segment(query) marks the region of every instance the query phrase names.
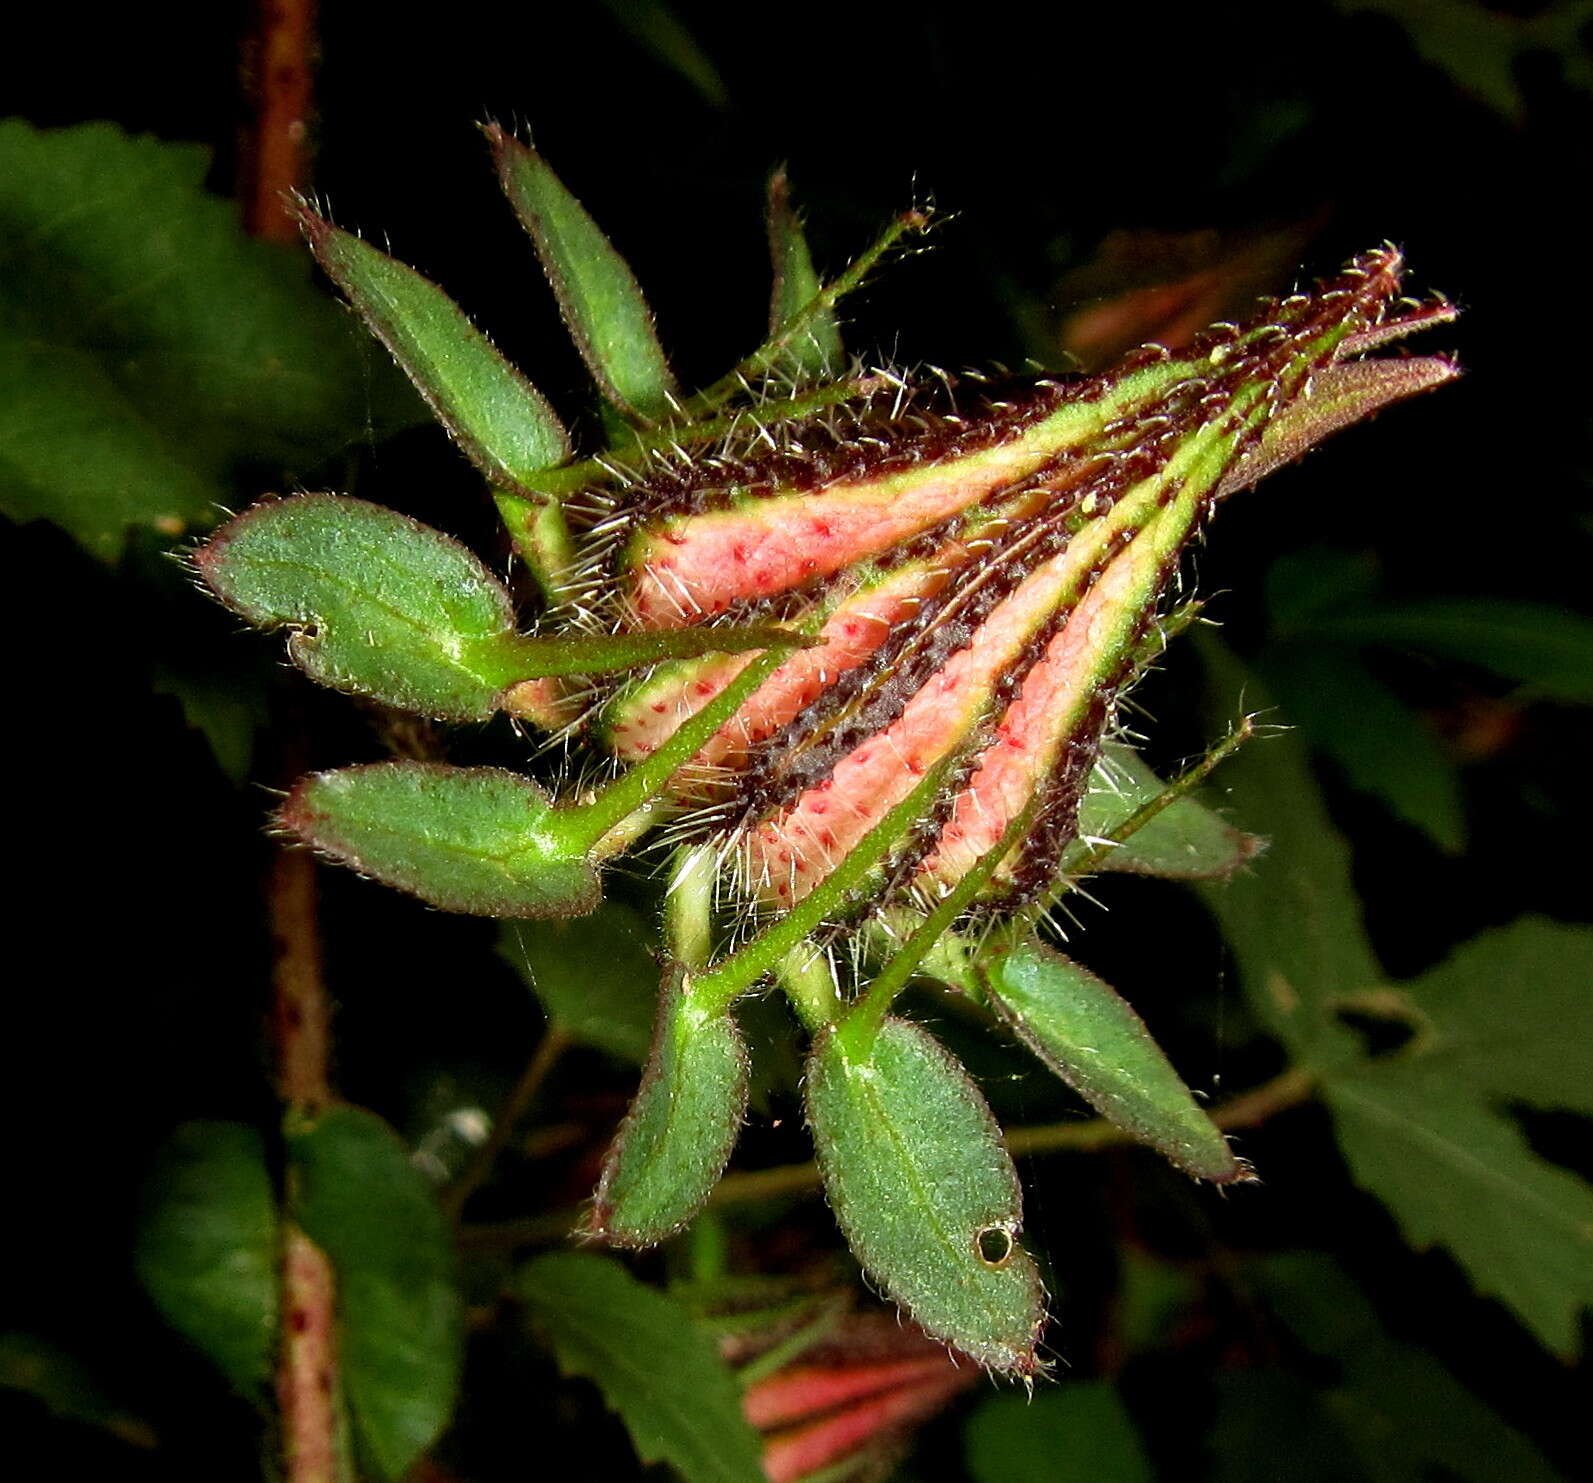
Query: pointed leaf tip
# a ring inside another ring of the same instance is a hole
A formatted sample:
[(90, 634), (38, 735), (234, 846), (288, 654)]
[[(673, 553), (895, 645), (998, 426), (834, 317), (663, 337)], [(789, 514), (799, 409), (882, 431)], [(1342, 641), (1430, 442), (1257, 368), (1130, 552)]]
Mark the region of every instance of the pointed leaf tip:
[(278, 813), (278, 824), (333, 859), (448, 911), (497, 917), (581, 916), (595, 908), (601, 898), (597, 874), (584, 849), (573, 847), (560, 834), (556, 806), (539, 786), (518, 774), (492, 767), (465, 768), (418, 762), (391, 762), (356, 766), (309, 776), (296, 785)]
[(484, 128), (504, 192), (532, 240), (569, 331), (605, 398), (627, 416), (648, 422), (668, 417), (678, 406), (678, 388), (657, 337), (651, 311), (632, 271), (574, 195), (565, 187), (540, 154), (493, 123)]
[(1030, 939), (984, 966), (984, 980), (991, 1006), (1030, 1050), (1106, 1118), (1192, 1175), (1220, 1184), (1249, 1178), (1249, 1167), (1233, 1153), (1224, 1135), (1198, 1105), (1133, 1009), (1105, 982), (1038, 941)]
[(481, 472), (495, 485), (528, 494), (541, 472), (566, 460), (571, 450), (566, 432), (544, 397), (501, 354), (442, 289), (422, 275), (322, 217), (301, 198), (294, 211), (314, 256), (419, 390), (446, 429)]
[(926, 1330), (992, 1370), (1030, 1376), (1040, 1367), (1034, 1349), (1044, 1320), (1043, 1291), (1034, 1261), (1016, 1240), (1023, 1221), (1018, 1180), (989, 1107), (963, 1067), (925, 1029), (898, 1018), (886, 1019), (867, 1050), (857, 1050), (840, 1031), (827, 1031), (815, 1042), (806, 1077), (807, 1108), (828, 1198), (852, 1249), (870, 1276)]
[[(767, 190), (767, 225), (773, 272), (769, 329), (771, 336), (778, 336), (792, 318), (809, 306), (822, 290), (800, 220), (792, 204), (788, 177), (783, 167), (770, 177)], [(811, 315), (803, 329), (770, 369), (791, 375), (797, 382), (812, 381), (834, 373), (844, 361), (844, 348), (834, 308), (830, 305)]]
[(679, 965), (671, 965), (660, 995), (652, 1046), (641, 1087), (605, 1161), (587, 1228), (589, 1235), (619, 1246), (651, 1246), (684, 1228), (706, 1202), (730, 1156), (746, 1108), (749, 1080), (747, 1048), (729, 1011), (706, 1009), (692, 1001), (688, 977)]

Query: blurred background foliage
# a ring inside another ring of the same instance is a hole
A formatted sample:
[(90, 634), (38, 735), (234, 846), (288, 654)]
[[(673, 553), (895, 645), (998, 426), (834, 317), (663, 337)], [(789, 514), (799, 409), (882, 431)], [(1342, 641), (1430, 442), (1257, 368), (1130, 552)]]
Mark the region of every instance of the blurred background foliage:
[[(850, 306), (849, 345), (897, 364), (1095, 363), (1146, 337), (1174, 338), (1386, 237), (1458, 305), (1463, 382), (1355, 431), (1226, 508), (1194, 565), (1209, 611), (1289, 737), (1255, 744), (1211, 790), (1273, 848), (1228, 892), (1109, 877), (1079, 909), (1072, 950), (1134, 1001), (1191, 1084), (1214, 1095), (1257, 1085), (1292, 1060), (1324, 1074), (1327, 1094), (1244, 1133), (1265, 1183), (1223, 1199), (1125, 1148), (1025, 1163), (1033, 1246), (1049, 1259), (1060, 1384), (1033, 1404), (980, 1390), (936, 1421), (897, 1476), (926, 1479), (1539, 1479), (1585, 1467), (1578, 1358), (1593, 1265), (1576, 1213), (1590, 1200), (1587, 876), (1593, 681), (1587, 573), (1593, 553), (1584, 198), (1593, 101), (1586, 4), (1367, 0), (1293, 5), (723, 8), (697, 0), (407, 14), (360, 0), (323, 0), (314, 175), (319, 200), (445, 285), (580, 429), (585, 385), (524, 239), (493, 188), (475, 122), (524, 125), (637, 269), (685, 378), (708, 378), (757, 340), (768, 300), (760, 199), (770, 167), (786, 162), (820, 267), (833, 272), (901, 205), (931, 198), (952, 220)], [(261, 1439), (253, 1407), (166, 1325), (133, 1272), (139, 1189), (172, 1129), (195, 1118), (271, 1123), (261, 1024), (270, 949), (258, 902), (285, 709), (313, 767), (432, 743), (308, 688), (189, 589), (163, 551), (212, 512), (288, 487), (339, 488), (441, 525), (502, 565), (501, 538), (475, 478), (294, 256), (243, 241), (225, 203), (240, 173), (239, 53), (249, 6), (37, 10), (34, 42), (6, 57), (0, 182), (0, 500), (14, 520), (0, 546), (14, 662), (14, 763), (12, 1227), (0, 1401), (17, 1453), (127, 1478), (251, 1477)], [(578, 1203), (632, 1085), (648, 1010), (625, 997), (653, 889), (622, 875), (615, 929), (519, 942), (330, 872), (322, 883), (339, 1091), (400, 1129), (430, 1175), (455, 1173), (543, 1029), (522, 971), (540, 953), (547, 1015), (575, 1045), (542, 1089), (539, 1117), (474, 1203), (464, 1280), (478, 1318), (503, 1280), (517, 1222)], [(558, 1427), (580, 1437), (584, 1477), (629, 1477), (636, 1466), (618, 1424), (539, 1350), (478, 1324), (459, 1421), (436, 1454), (439, 1477), (522, 1477)], [(1231, 659), (1184, 644), (1137, 695), (1153, 761), (1192, 755), (1231, 706)], [(809, 1272), (839, 1245), (822, 1207), (793, 1197), (727, 1207), (720, 1227), (735, 1271)], [(757, 1093), (738, 1168), (804, 1159), (790, 1026), (761, 1003)], [(927, 1003), (1008, 1124), (1054, 1122), (1074, 1106), (1044, 1074), (994, 1050)], [(1311, 1002), (1291, 1021), (1258, 984), (1282, 962)], [(495, 730), (452, 740), (463, 760), (516, 755)], [(636, 1265), (648, 1279), (696, 1270), (669, 1251)], [(1444, 1057), (1398, 1060), (1436, 1026)], [(60, 241), (95, 274), (63, 277)], [(613, 998), (595, 1018), (586, 982)]]

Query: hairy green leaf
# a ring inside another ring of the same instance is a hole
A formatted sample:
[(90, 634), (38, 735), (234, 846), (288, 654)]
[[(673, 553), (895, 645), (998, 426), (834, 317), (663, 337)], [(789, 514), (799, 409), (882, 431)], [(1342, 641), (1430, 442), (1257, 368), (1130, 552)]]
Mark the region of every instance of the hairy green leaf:
[(524, 491), (539, 472), (564, 461), (570, 450), (565, 430), (544, 398), (499, 352), (440, 288), (410, 268), (301, 206), (298, 218), (316, 258), (410, 378), (465, 453), (492, 483)]
[(688, 1311), (663, 1294), (640, 1283), (615, 1261), (581, 1253), (561, 1253), (538, 1258), (521, 1270), (514, 1285), (535, 1329), (549, 1342), (564, 1373), (595, 1380), (609, 1406), (621, 1417), (643, 1462), (667, 1462), (690, 1483), (764, 1483), (757, 1441), (741, 1412), (739, 1387), (707, 1336)]
[(532, 635), (517, 633), (510, 594), (473, 554), (444, 534), (379, 505), (341, 496), (313, 494), (261, 503), (232, 520), (194, 555), (196, 568), (222, 601), (257, 626), (290, 628), (289, 654), (302, 670), (323, 684), (377, 699), (397, 708), (455, 721), (483, 720), (500, 708), (522, 710), (518, 682), (636, 668), (663, 660), (711, 653), (805, 646), (810, 639), (769, 625), (707, 627), (663, 633)]
[(1135, 1426), (1115, 1389), (1105, 1382), (1071, 1381), (1037, 1396), (1008, 1394), (986, 1398), (970, 1416), (964, 1428), (965, 1457), (971, 1483), (1150, 1483), (1154, 1475)]
[(368, 1467), (384, 1480), (398, 1480), (443, 1431), (453, 1412), (462, 1363), (462, 1314), (451, 1235), (428, 1180), (411, 1162), (403, 1143), (381, 1119), (361, 1109), (342, 1106), (288, 1131), (294, 1188), (293, 1214), (304, 1231), (328, 1255), (336, 1272), (339, 1369), (351, 1413), (357, 1448)]
[(542, 1005), (552, 1025), (571, 1040), (637, 1064), (647, 1062), (657, 1000), (658, 966), (649, 948), (649, 935), (642, 915), (624, 904), (607, 900), (589, 915), (567, 920), (522, 921), (503, 925), (499, 953), (517, 969)]
[(869, 1275), (926, 1330), (954, 1345), (990, 1369), (1028, 1374), (1036, 1368), (1034, 1345), (1045, 1315), (1037, 1267), (1016, 1240), (1022, 1221), (1018, 1179), (985, 1101), (963, 1068), (922, 1027), (891, 1017), (861, 1054), (853, 1050), (842, 1033), (826, 1030), (815, 1043), (806, 1078), (807, 1110), (829, 1199), (853, 1250)]
[(279, 822), (307, 843), (351, 867), (446, 910), (498, 917), (580, 916), (598, 905), (600, 884), (584, 847), (572, 846), (559, 827), (559, 813), (546, 793), (532, 781), (504, 769), (455, 767), (413, 761), (363, 765), (311, 775), (295, 786), (279, 813)]
[(505, 686), (528, 677), (508, 593), (473, 554), (444, 534), (376, 504), (332, 495), (307, 495), (259, 504), (227, 524), (193, 557), (201, 575), (228, 606), (259, 627), (290, 627), (289, 652), (295, 663), (314, 679), (333, 688), (368, 695), (398, 708), (453, 720), (479, 720), (491, 715)]
[(273, 468), (283, 479), (302, 479), (351, 441), (415, 421), (420, 409), (382, 365), (375, 368), (343, 317), (310, 283), (307, 260), (244, 235), (234, 205), (205, 193), (208, 154), (201, 148), (130, 137), (106, 122), (45, 131), (15, 119), (0, 124), (0, 505), (13, 519), (53, 519), (97, 557), (115, 559), (129, 527), (145, 526), (168, 538), (212, 522), (227, 499), (235, 472), (243, 465)]
[(1160, 1152), (1191, 1175), (1223, 1184), (1246, 1176), (1248, 1170), (1178, 1076), (1134, 1010), (1107, 983), (1031, 937), (986, 965), (984, 976), (989, 1002), (1022, 1042), (1109, 1121)]
[[(770, 335), (777, 335), (789, 320), (818, 296), (823, 286), (814, 268), (801, 223), (790, 199), (789, 181), (783, 168), (770, 177), (767, 196), (767, 218), (773, 273), (770, 316)], [(801, 335), (788, 346), (772, 369), (792, 376), (798, 382), (816, 380), (836, 373), (844, 362), (844, 349), (834, 307), (827, 307), (808, 320)]]
[[(1192, 797), (1174, 800), (1103, 858), (1100, 868), (1180, 879), (1226, 878), (1257, 853), (1260, 841), (1233, 827)], [(1107, 742), (1080, 803), (1078, 831), (1081, 838), (1112, 838), (1139, 808), (1156, 797), (1166, 787), (1129, 746)]]
[(269, 1390), (278, 1317), (278, 1220), (275, 1191), (259, 1133), (244, 1124), (197, 1122), (183, 1125), (160, 1150), (148, 1180), (136, 1252), (138, 1275), (166, 1320), (211, 1359), (241, 1393), (263, 1402)]
[(590, 1233), (613, 1244), (638, 1247), (652, 1245), (682, 1229), (702, 1208), (730, 1157), (747, 1103), (749, 1067), (746, 1047), (729, 1009), (709, 1009), (693, 1001), (686, 972), (677, 965), (671, 970), (660, 993), (656, 1029), (641, 1086), (605, 1160), (588, 1225)]
[(662, 418), (674, 408), (677, 387), (655, 333), (652, 314), (630, 269), (578, 201), (538, 154), (494, 125), (486, 130), (506, 194), (533, 241), (570, 333), (605, 397), (623, 412), (651, 421)]

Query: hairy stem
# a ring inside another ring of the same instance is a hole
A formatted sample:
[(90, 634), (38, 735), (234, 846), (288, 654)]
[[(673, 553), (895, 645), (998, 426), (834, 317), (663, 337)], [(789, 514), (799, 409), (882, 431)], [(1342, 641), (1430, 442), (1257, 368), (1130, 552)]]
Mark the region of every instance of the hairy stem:
[(308, 134), (313, 98), (316, 39), (316, 0), (257, 0), (254, 25), (247, 45), (244, 68), (252, 115), (243, 148), (241, 193), (247, 230), (255, 237), (284, 244), (296, 244), (301, 240), (298, 222), (290, 213), (288, 202), (306, 183)]

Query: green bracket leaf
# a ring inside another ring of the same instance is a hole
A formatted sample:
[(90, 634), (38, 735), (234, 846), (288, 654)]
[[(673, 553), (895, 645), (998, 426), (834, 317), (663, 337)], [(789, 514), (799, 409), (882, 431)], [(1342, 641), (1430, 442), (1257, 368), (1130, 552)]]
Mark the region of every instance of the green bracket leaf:
[(423, 276), (301, 205), (298, 214), (307, 240), (318, 261), (421, 392), (441, 422), (476, 466), (495, 484), (524, 492), (534, 485), (536, 473), (565, 461), (570, 451), (567, 434), (545, 399), (493, 346), (441, 289)]
[(494, 124), (485, 129), (503, 188), (523, 225), (531, 235), (569, 331), (605, 397), (625, 414), (651, 422), (667, 416), (678, 406), (677, 387), (655, 333), (653, 317), (632, 272), (595, 223), (539, 155)]
[(292, 628), (288, 653), (313, 679), (337, 689), (365, 694), (401, 709), (453, 720), (482, 720), (494, 712), (503, 687), (529, 675), (518, 655), (513, 609), (508, 593), (471, 552), (445, 535), (382, 506), (334, 495), (308, 495), (258, 504), (223, 527), (193, 558), (201, 575), (226, 605), (257, 626)]
[[(1180, 797), (1102, 856), (1098, 868), (1178, 879), (1224, 879), (1257, 854), (1262, 842), (1230, 825), (1194, 798)], [(1082, 839), (1113, 838), (1135, 812), (1167, 788), (1130, 746), (1107, 742), (1080, 805), (1078, 832)]]
[(520, 1271), (515, 1286), (534, 1328), (549, 1342), (564, 1373), (595, 1380), (609, 1406), (619, 1414), (643, 1463), (666, 1461), (689, 1483), (765, 1483), (757, 1439), (742, 1414), (740, 1386), (690, 1312), (663, 1294), (641, 1283), (614, 1261), (582, 1253), (560, 1253), (539, 1258)]
[(278, 1317), (278, 1217), (274, 1184), (259, 1133), (244, 1124), (199, 1121), (181, 1126), (159, 1152), (146, 1185), (145, 1208), (135, 1249), (138, 1275), (167, 1322), (203, 1351), (241, 1393), (260, 1403), (269, 1395)]
[(807, 1111), (829, 1200), (853, 1250), (869, 1275), (927, 1331), (954, 1345), (991, 1370), (1031, 1375), (1038, 1367), (1034, 1346), (1044, 1319), (1043, 1294), (1035, 1263), (1016, 1241), (1022, 1222), (1020, 1188), (994, 1119), (975, 1085), (950, 1053), (918, 1026), (890, 1017), (874, 1037), (866, 1059), (854, 1059), (843, 1034), (826, 1030), (815, 1043), (806, 1078)]
[(290, 628), (289, 655), (310, 677), (333, 688), (369, 696), (397, 708), (454, 721), (484, 720), (500, 708), (526, 713), (520, 682), (623, 670), (707, 653), (802, 647), (812, 640), (773, 626), (705, 627), (655, 634), (540, 636), (517, 633), (513, 605), (507, 590), (472, 553), (447, 536), (385, 507), (346, 497), (314, 494), (261, 503), (234, 519), (194, 554), (195, 567), (224, 603), (257, 626)]
[(1108, 1120), (1194, 1176), (1223, 1184), (1248, 1177), (1248, 1167), (1232, 1153), (1224, 1136), (1199, 1107), (1134, 1010), (1108, 984), (1032, 937), (983, 965), (983, 981), (989, 1003), (1029, 1049)]
[(560, 827), (565, 821), (547, 794), (532, 781), (501, 768), (460, 768), (414, 761), (363, 765), (312, 775), (295, 786), (279, 813), (279, 822), (302, 840), (347, 865), (449, 911), (498, 917), (541, 917), (585, 914), (597, 906), (601, 888), (586, 845), (573, 843)]
[[(767, 191), (767, 221), (773, 271), (770, 318), (770, 335), (777, 338), (788, 323), (822, 295), (823, 285), (815, 270), (799, 218), (791, 203), (788, 177), (782, 168), (770, 178)], [(804, 319), (797, 334), (771, 369), (788, 374), (799, 383), (819, 380), (838, 372), (846, 357), (833, 304), (824, 304)]]
[(451, 1234), (428, 1181), (412, 1163), (402, 1142), (376, 1115), (344, 1106), (289, 1131), (288, 1145), (293, 1173), (295, 1220), (332, 1261), (337, 1280), (339, 1369), (351, 1412), (357, 1450), (377, 1477), (395, 1483), (437, 1438), (452, 1416), (461, 1373), (463, 1324)]
[(746, 1047), (729, 1010), (708, 1008), (694, 1000), (686, 971), (675, 965), (666, 978), (661, 994), (652, 1050), (639, 1091), (605, 1161), (587, 1227), (588, 1234), (613, 1244), (636, 1247), (651, 1246), (684, 1228), (704, 1205), (730, 1157), (748, 1101), (749, 1063)]

